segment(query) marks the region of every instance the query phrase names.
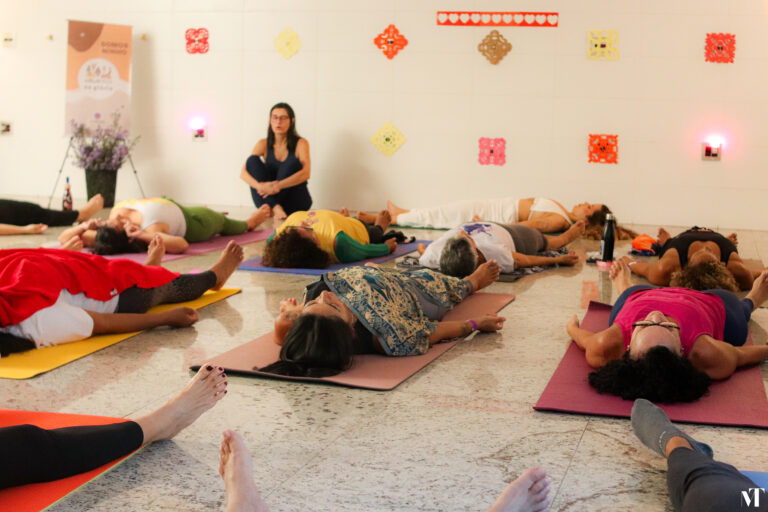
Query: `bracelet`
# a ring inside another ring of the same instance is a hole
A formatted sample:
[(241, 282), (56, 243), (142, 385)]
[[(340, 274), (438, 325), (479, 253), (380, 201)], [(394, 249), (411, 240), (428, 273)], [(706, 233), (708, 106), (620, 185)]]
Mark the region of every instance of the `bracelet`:
[(472, 328), (472, 331), (476, 331), (479, 330), (477, 323), (474, 320), (470, 319), (468, 321)]

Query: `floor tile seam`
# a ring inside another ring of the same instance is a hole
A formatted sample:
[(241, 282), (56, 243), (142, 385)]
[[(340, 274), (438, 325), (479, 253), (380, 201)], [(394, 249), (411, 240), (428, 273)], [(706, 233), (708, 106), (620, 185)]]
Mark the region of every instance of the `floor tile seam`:
[(574, 459), (586, 432), (589, 426), (592, 421), (591, 417), (585, 424), (581, 435), (569, 459), (568, 464), (566, 468), (561, 481), (554, 493), (550, 502), (550, 503), (554, 504), (559, 496), (560, 493), (563, 488), (571, 467)]

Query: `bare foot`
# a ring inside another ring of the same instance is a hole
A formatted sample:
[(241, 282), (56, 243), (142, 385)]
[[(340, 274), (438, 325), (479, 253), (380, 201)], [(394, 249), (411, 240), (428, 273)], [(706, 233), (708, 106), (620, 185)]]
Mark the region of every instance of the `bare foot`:
[(85, 206), (80, 209), (76, 222), (82, 222), (87, 220), (102, 209), (104, 204), (104, 200), (101, 194), (96, 194), (90, 199), (88, 201)]
[(222, 253), (219, 259), (210, 269), (216, 274), (217, 279), (216, 284), (212, 289), (219, 290), (225, 283), (231, 275), (237, 268), (244, 258), (244, 252), (242, 247), (231, 239)]
[(252, 458), (241, 435), (231, 430), (223, 431), (220, 454), (219, 472), (223, 479), (225, 484), (227, 500), (225, 512), (268, 512), (269, 508), (260, 496), (253, 478)]
[(406, 213), (410, 211), (397, 206), (389, 200), (387, 202), (387, 209), (390, 214), (392, 223), (395, 224), (397, 223), (397, 219), (399, 214)]
[(417, 248), (418, 253), (421, 255), (423, 255), (426, 250), (426, 245), (422, 243), (418, 243)]
[(548, 510), (550, 499), (548, 495), (550, 488), (550, 481), (543, 469), (538, 467), (528, 469), (519, 477), (508, 485), (494, 504), (489, 508), (487, 512), (538, 512)]
[(75, 251), (82, 251), (83, 247), (83, 240), (78, 236), (74, 236), (76, 237), (71, 238), (61, 245), (61, 249)]
[(727, 236), (727, 237), (734, 245), (734, 246), (738, 247), (738, 238), (736, 233), (732, 233)]
[(38, 223), (39, 224), (30, 224), (22, 227), (22, 231), (26, 234), (40, 234), (46, 231), (48, 227), (46, 224), (42, 224)]
[(144, 443), (172, 438), (182, 430), (193, 423), (200, 415), (214, 406), (226, 393), (226, 376), (222, 368), (217, 368), (210, 365), (204, 365), (182, 391), (157, 410), (135, 421), (140, 425), (144, 435)]
[(381, 210), (375, 218), (374, 224), (380, 227), (383, 231), (387, 231), (392, 222), (391, 214), (386, 210)]
[(662, 227), (658, 230), (657, 236), (658, 242), (662, 245), (668, 240), (672, 237), (671, 236), (670, 234), (667, 230)]
[(375, 224), (376, 220), (376, 215), (371, 213), (362, 211), (358, 211), (357, 215), (357, 219), (361, 221), (366, 224)]
[(281, 205), (276, 205), (272, 210), (273, 217), (275, 221), (282, 221), (286, 219), (287, 215)]
[(768, 270), (764, 270), (753, 282), (752, 288), (746, 297), (752, 300), (755, 309), (764, 303), (768, 298)]
[(585, 231), (586, 225), (585, 221), (579, 220), (572, 225), (567, 231), (557, 236), (551, 236), (545, 235), (547, 242), (547, 248), (553, 250), (561, 248), (577, 239), (583, 235)]
[(609, 272), (609, 276), (618, 294), (620, 294), (628, 288), (632, 286), (631, 277), (631, 272), (627, 261), (623, 258), (613, 262)]
[(349, 209), (346, 207), (342, 207), (339, 212), (342, 216), (349, 217), (350, 215)]
[(157, 266), (161, 265), (162, 259), (166, 252), (164, 240), (159, 234), (155, 234), (152, 239), (148, 247), (147, 252), (148, 255), (144, 265), (151, 266)]
[(272, 213), (272, 209), (268, 204), (264, 204), (255, 211), (246, 221), (249, 231), (254, 229), (263, 223), (266, 219), (270, 217)]
[(472, 222), (482, 222), (483, 220), (481, 216), (476, 214), (472, 216)]
[(500, 272), (500, 268), (495, 259), (493, 259), (478, 266), (476, 270), (469, 276), (467, 278), (473, 285), (475, 292), (490, 285), (498, 280)]

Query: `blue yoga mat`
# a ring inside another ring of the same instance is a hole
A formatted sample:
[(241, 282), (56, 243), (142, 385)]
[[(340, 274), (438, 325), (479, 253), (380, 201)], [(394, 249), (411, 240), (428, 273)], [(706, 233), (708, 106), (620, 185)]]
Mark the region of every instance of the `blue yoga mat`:
[(416, 250), (419, 242), (427, 245), (431, 242), (427, 240), (418, 240), (411, 243), (399, 244), (394, 252), (385, 256), (348, 263), (333, 264), (326, 268), (322, 269), (294, 268), (282, 268), (266, 267), (261, 265), (261, 257), (250, 259), (243, 262), (238, 268), (240, 270), (263, 272), (286, 273), (294, 274), (321, 275), (328, 272), (338, 271), (343, 268), (354, 266), (362, 266), (369, 262), (380, 263), (399, 257), (412, 252)]
[(741, 471), (744, 475), (751, 479), (756, 485), (758, 487), (768, 490), (768, 473), (764, 472), (746, 471)]

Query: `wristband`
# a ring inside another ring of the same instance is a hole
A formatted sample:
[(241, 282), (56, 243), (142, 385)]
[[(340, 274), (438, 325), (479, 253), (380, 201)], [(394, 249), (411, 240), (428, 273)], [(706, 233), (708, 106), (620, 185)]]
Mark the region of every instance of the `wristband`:
[(473, 332), (479, 330), (478, 325), (474, 320), (470, 319), (468, 321), (470, 324)]

